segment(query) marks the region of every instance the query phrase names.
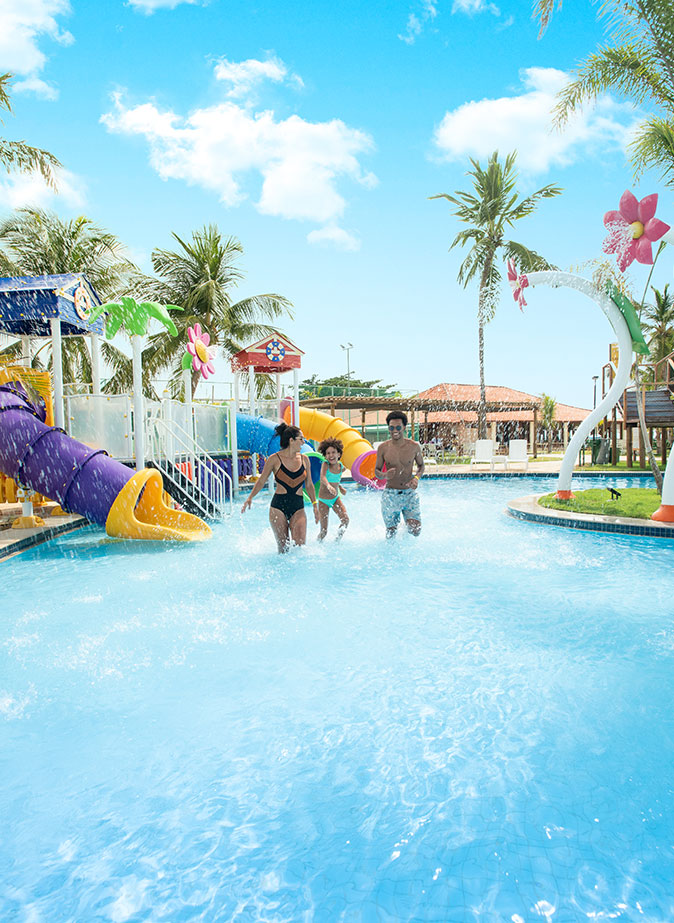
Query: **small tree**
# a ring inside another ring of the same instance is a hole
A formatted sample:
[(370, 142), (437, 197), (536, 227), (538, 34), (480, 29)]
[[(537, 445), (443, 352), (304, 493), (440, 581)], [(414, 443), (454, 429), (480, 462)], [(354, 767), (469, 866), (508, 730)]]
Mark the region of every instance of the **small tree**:
[(548, 395), (543, 392), (541, 406), (541, 422), (547, 433), (547, 447), (548, 455), (551, 451), (551, 441), (552, 429), (556, 415), (556, 401)]

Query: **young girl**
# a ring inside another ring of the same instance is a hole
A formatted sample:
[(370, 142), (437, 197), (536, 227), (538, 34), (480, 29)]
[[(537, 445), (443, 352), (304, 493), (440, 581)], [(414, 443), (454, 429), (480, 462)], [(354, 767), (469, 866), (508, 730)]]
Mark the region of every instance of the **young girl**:
[(318, 513), (320, 525), (319, 541), (323, 540), (327, 534), (329, 514), (331, 507), (338, 514), (340, 524), (336, 540), (340, 540), (349, 523), (349, 519), (343, 502), (340, 496), (346, 494), (346, 490), (340, 483), (344, 467), (340, 461), (343, 450), (343, 445), (341, 441), (336, 439), (326, 439), (319, 444), (318, 450), (327, 460), (321, 464), (320, 483), (318, 498)]
[(274, 431), (280, 438), (281, 450), (267, 458), (262, 472), (241, 509), (242, 513), (251, 507), (252, 500), (256, 496), (273, 473), (276, 484), (269, 511), (270, 524), (276, 539), (279, 553), (287, 553), (291, 544), (304, 545), (306, 540), (307, 517), (304, 508), (303, 492), (305, 488), (314, 507), (314, 516), (318, 523), (317, 503), (308, 458), (300, 452), (305, 440), (299, 428), (282, 423)]

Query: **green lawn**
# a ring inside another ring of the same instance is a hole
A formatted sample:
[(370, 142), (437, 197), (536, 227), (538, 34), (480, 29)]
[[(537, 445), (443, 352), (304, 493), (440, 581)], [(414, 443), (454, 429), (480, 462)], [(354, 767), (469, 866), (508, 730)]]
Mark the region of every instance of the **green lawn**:
[(604, 488), (594, 488), (575, 492), (575, 496), (569, 500), (558, 500), (553, 492), (538, 499), (539, 504), (547, 508), (600, 515), (605, 515), (646, 519), (650, 519), (651, 514), (659, 508), (661, 500), (657, 490), (645, 488), (628, 488), (620, 489), (621, 497), (612, 501), (608, 490)]

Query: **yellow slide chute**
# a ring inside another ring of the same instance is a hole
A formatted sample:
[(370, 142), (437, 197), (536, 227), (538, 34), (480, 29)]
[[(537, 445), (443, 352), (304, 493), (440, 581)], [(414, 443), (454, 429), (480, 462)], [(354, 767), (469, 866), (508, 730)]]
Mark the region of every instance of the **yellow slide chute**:
[[(368, 486), (375, 487), (381, 486), (375, 479), (376, 452), (369, 441), (364, 438), (357, 430), (350, 426), (343, 420), (315, 409), (300, 408), (300, 427), (306, 438), (319, 442), (328, 438), (338, 438), (343, 445), (342, 463), (350, 469), (355, 480)], [(283, 413), (285, 422), (289, 423), (291, 419), (291, 408), (288, 404)]]

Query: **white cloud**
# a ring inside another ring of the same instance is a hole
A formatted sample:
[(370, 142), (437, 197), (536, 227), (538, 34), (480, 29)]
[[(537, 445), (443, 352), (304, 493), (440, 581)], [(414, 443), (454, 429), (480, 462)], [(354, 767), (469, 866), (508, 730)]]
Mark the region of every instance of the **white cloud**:
[(307, 236), (308, 242), (312, 244), (326, 244), (334, 246), (338, 249), (349, 251), (355, 251), (360, 249), (360, 241), (353, 235), (338, 226), (332, 224), (323, 228), (312, 231)]
[(433, 141), (443, 160), (463, 160), (468, 156), (484, 158), (497, 149), (503, 153), (518, 150), (518, 166), (524, 173), (543, 173), (553, 166), (566, 166), (574, 162), (582, 152), (594, 146), (623, 148), (626, 143), (633, 118), (633, 108), (628, 105), (617, 104), (608, 97), (603, 97), (594, 105), (573, 116), (562, 132), (551, 128), (551, 112), (556, 102), (556, 95), (569, 79), (568, 75), (556, 69), (531, 67), (520, 72), (525, 91), (520, 95), (468, 102), (445, 114), (434, 133)]
[(160, 9), (167, 9), (172, 10), (182, 3), (187, 3), (191, 5), (197, 4), (198, 0), (128, 0), (128, 5), (134, 9), (148, 15)]
[(215, 68), (215, 79), (231, 84), (226, 96), (233, 98), (239, 98), (249, 96), (254, 87), (266, 80), (278, 83), (291, 82), (298, 86), (303, 86), (302, 79), (295, 75), (289, 75), (285, 64), (277, 58), (269, 58), (264, 61), (252, 59), (241, 62), (231, 62), (226, 59), (219, 60)]
[(46, 54), (37, 46), (42, 35), (65, 46), (75, 41), (72, 34), (59, 28), (57, 17), (70, 13), (70, 3), (65, 0), (0, 0), (0, 59), (2, 71), (25, 79), (15, 82), (14, 89), (18, 92), (24, 91), (35, 92), (47, 98), (54, 99), (57, 95), (57, 91), (38, 76), (46, 64)]
[[(185, 117), (170, 111), (160, 111), (152, 101), (127, 108), (118, 94), (114, 99), (114, 108), (100, 118), (110, 132), (144, 137), (149, 145), (150, 164), (162, 179), (177, 179), (215, 192), (224, 206), (235, 207), (248, 197), (252, 179), (256, 179), (259, 196), (255, 204), (260, 213), (290, 219), (310, 221), (333, 227), (346, 208), (346, 201), (336, 186), (343, 177), (371, 188), (377, 181), (375, 177), (362, 169), (358, 157), (373, 150), (373, 141), (365, 132), (350, 127), (338, 119), (322, 122), (311, 122), (294, 115), (279, 120), (271, 110), (253, 111), (249, 106), (228, 101), (194, 111)], [(331, 230), (320, 240), (332, 239), (341, 246), (349, 235)]]
[(454, 0), (452, 9), (452, 13), (458, 12), (473, 15), (484, 12), (488, 12), (499, 17), (500, 9), (493, 3), (488, 0)]
[(423, 30), (424, 26), (433, 21), (437, 15), (437, 4), (436, 0), (422, 0), (416, 6), (416, 12), (409, 13), (405, 34), (398, 34), (398, 38), (407, 44), (412, 45)]
[(67, 170), (60, 169), (56, 171), (57, 191), (49, 187), (39, 173), (11, 173), (4, 179), (0, 178), (0, 202), (12, 209), (29, 206), (42, 208), (53, 207), (58, 201), (71, 208), (81, 208), (85, 205), (84, 186), (82, 180)]

